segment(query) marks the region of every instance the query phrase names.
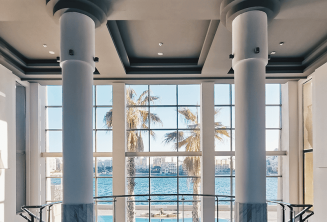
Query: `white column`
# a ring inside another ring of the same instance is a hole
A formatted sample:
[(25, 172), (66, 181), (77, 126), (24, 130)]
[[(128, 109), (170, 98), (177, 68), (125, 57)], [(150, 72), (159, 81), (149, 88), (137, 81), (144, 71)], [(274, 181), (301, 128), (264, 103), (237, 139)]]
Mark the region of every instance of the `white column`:
[[(246, 221), (250, 213), (252, 218), (251, 222), (258, 221), (262, 222), (267, 221), (266, 190), (266, 167), (265, 144), (265, 68), (268, 62), (267, 16), (263, 11), (250, 11), (239, 15), (233, 20), (232, 27), (233, 54), (235, 55), (233, 62), (233, 68), (235, 72), (235, 119), (236, 171), (236, 184), (235, 219), (237, 222)], [(256, 46), (260, 49), (260, 53), (255, 53)]]
[[(215, 195), (215, 157), (214, 138), (215, 134), (214, 115), (214, 82), (205, 82), (201, 84), (201, 138), (202, 160), (201, 174), (202, 176), (201, 184), (202, 194), (206, 194)], [(215, 198), (210, 197), (202, 198), (201, 213), (201, 221), (215, 221)]]
[[(126, 96), (124, 83), (114, 83), (113, 86), (113, 195), (124, 195), (125, 193), (126, 176), (125, 175), (125, 160), (126, 138), (126, 102), (125, 98)], [(116, 221), (126, 222), (125, 215), (125, 198), (118, 198), (116, 205)]]
[[(83, 14), (74, 12), (70, 12), (62, 15), (60, 19), (61, 43), (61, 63), (63, 78), (63, 176), (63, 222), (82, 221), (93, 221), (93, 142), (93, 126), (92, 122), (93, 102), (93, 96), (92, 92), (93, 82), (93, 74), (95, 67), (93, 59), (95, 52), (95, 23), (91, 18)], [(68, 52), (73, 49), (73, 56)], [(74, 213), (79, 217), (77, 219)]]

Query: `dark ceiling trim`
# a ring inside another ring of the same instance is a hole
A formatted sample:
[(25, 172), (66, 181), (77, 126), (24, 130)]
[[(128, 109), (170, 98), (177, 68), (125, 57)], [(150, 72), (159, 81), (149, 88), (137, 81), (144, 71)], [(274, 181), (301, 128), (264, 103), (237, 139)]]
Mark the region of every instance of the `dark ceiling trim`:
[(107, 21), (107, 27), (117, 52), (126, 74), (201, 74), (203, 66), (207, 57), (219, 24), (219, 20), (211, 20), (209, 25), (203, 45), (200, 54), (199, 58), (191, 59), (155, 59), (137, 58), (133, 58), (129, 57), (125, 46), (121, 36), (119, 28), (116, 21), (112, 20)]
[[(266, 67), (266, 74), (270, 74), (289, 73), (289, 74), (296, 73), (303, 73), (305, 68), (306, 67), (302, 64), (303, 58), (272, 58), (272, 59), (268, 61), (268, 63)], [(234, 71), (232, 67), (227, 74), (234, 74)]]
[[(27, 75), (61, 75), (61, 68), (59, 63), (54, 59), (32, 60), (25, 57), (19, 52), (11, 46), (4, 40), (0, 36), (0, 64), (11, 70), (14, 74), (21, 77)], [(95, 69), (94, 75), (100, 75), (99, 70)]]
[(218, 28), (219, 24), (219, 20), (211, 20), (209, 26), (205, 39), (198, 61), (198, 65), (203, 66), (205, 62), (212, 44), (214, 38)]
[[(179, 80), (232, 80), (235, 78), (233, 77), (174, 77), (168, 77), (170, 78), (164, 77), (159, 77), (153, 78), (155, 77), (141, 78), (111, 78), (107, 77), (109, 78), (94, 78), (94, 80), (98, 80), (121, 81), (132, 81), (136, 80), (140, 81), (145, 80), (143, 81), (154, 80), (172, 80), (170, 81)], [(296, 80), (305, 79), (308, 77), (304, 76), (286, 77), (281, 77), (267, 76), (266, 79), (271, 80)], [(25, 81), (60, 81), (63, 79), (61, 78), (23, 78), (20, 80)]]

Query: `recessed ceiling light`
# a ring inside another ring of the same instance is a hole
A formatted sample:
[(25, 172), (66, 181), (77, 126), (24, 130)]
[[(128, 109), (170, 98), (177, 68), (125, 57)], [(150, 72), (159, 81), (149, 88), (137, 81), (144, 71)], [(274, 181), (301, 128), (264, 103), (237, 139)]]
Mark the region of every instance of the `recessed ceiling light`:
[(158, 55), (162, 56), (164, 54), (161, 52), (159, 52)]
[(164, 44), (161, 42), (160, 41), (159, 46), (162, 46)]
[(276, 51), (272, 51), (271, 53), (272, 55), (276, 54)]
[(48, 46), (46, 44), (42, 44), (44, 45), (42, 46), (46, 48)]
[(50, 54), (55, 54), (55, 52), (53, 51), (49, 51)]
[(278, 44), (283, 45), (284, 45), (284, 42), (281, 42)]

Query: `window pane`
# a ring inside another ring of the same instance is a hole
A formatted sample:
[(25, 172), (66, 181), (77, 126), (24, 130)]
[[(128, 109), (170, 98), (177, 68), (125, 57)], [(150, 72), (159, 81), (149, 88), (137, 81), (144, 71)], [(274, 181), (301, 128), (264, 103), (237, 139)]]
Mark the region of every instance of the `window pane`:
[(47, 91), (47, 106), (62, 106), (62, 86), (48, 86), (46, 87)]
[(145, 107), (128, 107), (126, 110), (126, 115), (127, 129), (145, 129), (149, 128), (149, 108)]
[(177, 112), (175, 107), (151, 107), (150, 110), (150, 128), (153, 129), (161, 129), (159, 128), (166, 129), (172, 129), (177, 128)]
[(112, 131), (110, 130), (106, 131), (97, 131), (96, 133), (97, 139), (96, 137), (97, 145), (97, 152), (112, 152)]
[(200, 111), (200, 107), (183, 107), (178, 109), (178, 128), (180, 129), (199, 128), (200, 128), (200, 119), (201, 115)]
[(107, 176), (112, 176), (112, 170), (113, 172), (112, 163), (112, 157), (97, 157), (97, 166), (98, 170), (97, 172), (99, 177), (104, 176), (109, 177)]
[(112, 86), (110, 85), (97, 85), (96, 88), (96, 105), (112, 105)]
[(148, 85), (127, 85), (126, 88), (126, 98), (127, 106), (136, 105), (148, 105)]
[[(177, 178), (166, 178), (162, 177), (164, 178), (151, 178), (151, 194), (177, 194)], [(177, 196), (173, 196), (155, 196), (151, 197), (151, 200), (176, 200), (177, 198)]]
[(280, 84), (266, 84), (266, 104), (280, 104)]
[(179, 175), (184, 176), (193, 176), (200, 177), (201, 175), (201, 157), (199, 156), (189, 156), (187, 157), (178, 157), (178, 163), (179, 171)]
[(153, 105), (176, 105), (176, 85), (150, 85), (150, 96), (153, 97), (158, 97), (158, 99), (153, 101), (154, 102), (150, 104)]
[(230, 141), (231, 137), (231, 131), (229, 130), (225, 130), (221, 129), (219, 130), (215, 130), (215, 151), (231, 151), (231, 145)]
[(277, 199), (278, 189), (278, 178), (276, 177), (268, 177), (270, 178), (266, 178), (266, 196), (267, 200), (277, 200), (278, 198)]
[(235, 84), (233, 84), (231, 85), (232, 89), (232, 105), (235, 105)]
[(200, 105), (200, 85), (178, 85), (178, 105)]
[[(149, 194), (149, 178), (127, 178), (127, 186), (126, 184), (127, 193), (131, 195), (133, 194), (138, 195)], [(145, 197), (135, 197), (135, 200), (146, 200), (146, 202), (142, 203), (136, 203), (136, 205), (148, 205), (148, 203), (147, 199), (150, 197), (146, 196), (143, 196)]]
[(97, 181), (98, 189), (98, 195), (96, 196), (109, 196), (113, 195), (112, 190), (112, 178), (99, 178), (97, 179), (98, 183)]
[(112, 112), (112, 108), (96, 108), (96, 128), (99, 129), (108, 129), (107, 122), (108, 120), (110, 125), (110, 118), (108, 119), (107, 120), (106, 115), (110, 116), (110, 112)]
[(232, 151), (235, 151), (235, 139), (236, 137), (235, 130), (232, 130), (231, 141), (232, 139)]
[(46, 176), (49, 177), (62, 177), (62, 171), (63, 167), (62, 158), (61, 158), (50, 157), (46, 158), (46, 165), (47, 165), (46, 169), (47, 171)]
[(47, 137), (46, 140), (47, 144), (46, 151), (49, 152), (62, 152), (62, 131), (47, 131), (46, 133)]
[[(231, 178), (229, 177), (216, 177), (215, 180), (215, 194), (218, 195), (225, 195), (230, 196), (231, 194)], [(219, 204), (227, 205), (231, 202), (222, 202), (224, 203), (219, 202)]]
[(235, 128), (235, 106), (233, 106), (232, 109), (232, 128)]
[(52, 202), (54, 202), (61, 201), (63, 196), (62, 189), (62, 179), (60, 178), (47, 178), (47, 193), (46, 200)]
[(278, 106), (266, 106), (266, 128), (279, 128), (280, 126), (280, 107)]
[(62, 129), (62, 108), (47, 108), (47, 129)]
[(231, 164), (230, 157), (222, 157), (224, 156), (217, 157), (216, 155), (215, 160), (215, 175), (218, 176), (230, 176), (231, 174)]
[(197, 152), (201, 151), (200, 140), (200, 130), (181, 130), (180, 129), (179, 134), (178, 151), (189, 152)]
[(126, 135), (127, 143), (127, 151), (130, 152), (149, 152), (149, 131), (133, 130), (134, 131), (130, 130), (132, 131), (127, 131), (127, 137)]
[(231, 101), (230, 100), (230, 84), (215, 84), (214, 91), (215, 92), (214, 96), (215, 101), (215, 105), (230, 105)]
[(279, 157), (277, 156), (267, 156), (266, 159), (266, 167), (267, 175), (278, 175), (278, 169)]
[(173, 152), (171, 151), (176, 151), (176, 131), (166, 130), (153, 130), (151, 131), (152, 135), (150, 139), (150, 151), (153, 152), (163, 152), (168, 151)]
[(231, 107), (215, 107), (215, 127), (218, 128), (230, 128), (231, 126)]
[(149, 158), (147, 157), (127, 157), (126, 160), (126, 165), (127, 177), (136, 177), (134, 176), (141, 177), (148, 177), (149, 175)]
[(275, 151), (279, 150), (280, 133), (280, 130), (266, 130), (266, 150), (269, 151)]
[(177, 174), (177, 157), (151, 157), (150, 162), (151, 160), (151, 176), (176, 176)]

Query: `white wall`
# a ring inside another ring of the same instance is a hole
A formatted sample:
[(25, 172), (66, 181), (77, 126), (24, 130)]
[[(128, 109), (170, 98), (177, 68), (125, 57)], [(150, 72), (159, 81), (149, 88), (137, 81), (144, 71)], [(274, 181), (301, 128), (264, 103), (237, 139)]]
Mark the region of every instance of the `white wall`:
[(16, 98), (16, 81), (20, 82), (20, 80), (9, 70), (1, 65), (0, 66), (0, 147), (2, 159), (6, 168), (9, 168), (4, 170), (0, 170), (0, 222), (24, 221), (20, 216), (16, 215), (16, 114), (15, 110)]
[(327, 184), (327, 119), (326, 117), (327, 113), (327, 63), (316, 70), (312, 75), (313, 101), (313, 152), (314, 164), (313, 168), (314, 172), (314, 211), (315, 215), (314, 222), (322, 222), (326, 221), (327, 215), (326, 217)]

